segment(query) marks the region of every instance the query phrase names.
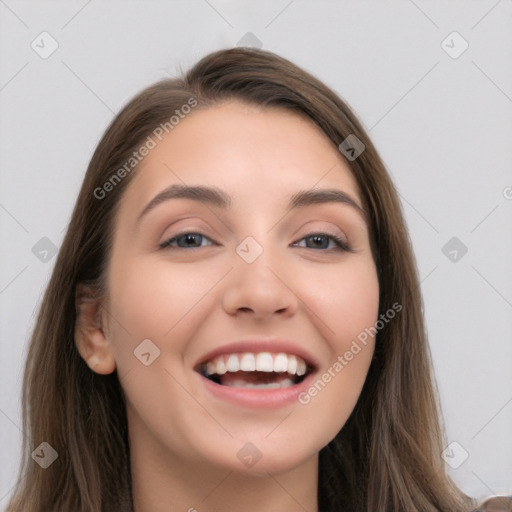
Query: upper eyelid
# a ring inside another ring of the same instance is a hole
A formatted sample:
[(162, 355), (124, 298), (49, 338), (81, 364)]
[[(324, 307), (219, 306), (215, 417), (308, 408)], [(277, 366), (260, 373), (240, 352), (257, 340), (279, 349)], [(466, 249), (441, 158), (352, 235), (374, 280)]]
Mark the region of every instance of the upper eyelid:
[[(172, 223), (167, 225), (163, 231), (163, 241), (167, 241), (174, 238), (187, 234), (198, 234), (209, 237), (214, 236), (206, 234), (209, 232), (213, 233), (215, 230), (208, 226), (208, 223), (201, 221), (198, 226), (186, 226), (182, 228), (175, 228), (169, 229), (177, 223), (181, 224), (186, 221), (191, 220), (188, 218), (184, 218)], [(169, 236), (164, 234), (168, 232), (172, 233)]]
[[(295, 212), (302, 217), (303, 216), (310, 217), (307, 223), (318, 222), (324, 222), (333, 225), (349, 225), (359, 230), (359, 225), (354, 225), (354, 220), (350, 217), (346, 217), (338, 213), (334, 214), (332, 212), (326, 213), (321, 213), (321, 211), (317, 211), (313, 218), (310, 212), (305, 211), (315, 206), (319, 208), (332, 203), (320, 203), (302, 207)], [(233, 234), (234, 230), (228, 219), (224, 219), (209, 208), (210, 213), (212, 213), (214, 218), (204, 220), (202, 215), (195, 212), (189, 212), (183, 216), (175, 217), (171, 223), (167, 225), (166, 229), (172, 225), (188, 220), (199, 221), (203, 226), (212, 223), (215, 230), (219, 229), (226, 232)], [(295, 219), (295, 215), (289, 215), (289, 218), (285, 225), (290, 224), (295, 225), (302, 221)], [(196, 228), (209, 230), (211, 227), (200, 227)], [(343, 235), (345, 231), (337, 226)], [(274, 224), (269, 231), (275, 228), (276, 224)], [(293, 212), (289, 211), (285, 216)], [(343, 203), (334, 203), (338, 205)]]

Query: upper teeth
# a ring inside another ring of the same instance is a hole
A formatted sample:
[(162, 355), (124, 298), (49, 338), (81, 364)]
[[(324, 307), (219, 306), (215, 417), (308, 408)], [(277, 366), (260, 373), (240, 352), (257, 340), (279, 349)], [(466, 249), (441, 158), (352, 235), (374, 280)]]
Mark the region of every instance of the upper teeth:
[(247, 353), (223, 355), (218, 356), (207, 362), (206, 367), (206, 375), (213, 375), (215, 374), (222, 375), (228, 372), (235, 372), (242, 371), (249, 372), (254, 371), (282, 373), (287, 372), (293, 375), (301, 376), (305, 374), (307, 369), (306, 362), (301, 358), (297, 356), (284, 353), (273, 354), (268, 352), (262, 352), (260, 353)]

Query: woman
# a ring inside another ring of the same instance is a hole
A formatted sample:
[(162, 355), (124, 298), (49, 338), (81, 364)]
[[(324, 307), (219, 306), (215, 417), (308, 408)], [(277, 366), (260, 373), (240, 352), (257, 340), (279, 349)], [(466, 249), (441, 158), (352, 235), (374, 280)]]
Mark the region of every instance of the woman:
[(93, 155), (39, 315), (28, 357), (24, 383), (26, 458), (8, 512), (221, 510), (396, 511), (470, 511), (474, 505), (447, 477), (440, 454), (444, 446), (423, 318), (418, 276), (397, 194), (371, 141), (347, 105), (322, 83), (286, 60), (266, 51), (239, 48), (210, 53), (180, 79), (164, 80), (138, 94), (113, 121)]

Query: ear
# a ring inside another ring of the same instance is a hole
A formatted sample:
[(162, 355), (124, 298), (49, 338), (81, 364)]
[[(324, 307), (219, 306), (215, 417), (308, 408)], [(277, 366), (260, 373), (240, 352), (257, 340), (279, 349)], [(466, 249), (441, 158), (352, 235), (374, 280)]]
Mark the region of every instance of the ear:
[(114, 354), (105, 334), (104, 329), (104, 316), (101, 310), (101, 303), (99, 297), (95, 294), (92, 286), (79, 283), (75, 292), (76, 321), (75, 326), (75, 343), (80, 354), (86, 363), (94, 372), (105, 375), (114, 372), (116, 368), (116, 364)]

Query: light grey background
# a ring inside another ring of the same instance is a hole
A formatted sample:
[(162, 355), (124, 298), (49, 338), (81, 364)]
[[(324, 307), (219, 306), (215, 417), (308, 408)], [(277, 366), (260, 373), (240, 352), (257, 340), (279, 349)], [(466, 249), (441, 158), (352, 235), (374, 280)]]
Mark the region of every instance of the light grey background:
[[(378, 1), (187, 1), (61, 2), (0, 0), (1, 67), (0, 71), (1, 131), (1, 161), (0, 216), (2, 250), (0, 276), (1, 338), (0, 387), (0, 507), (4, 507), (15, 480), (21, 442), (19, 395), (24, 357), (35, 314), (55, 260), (50, 251), (44, 263), (31, 250), (39, 242), (39, 257), (44, 259), (44, 236), (59, 247), (91, 153), (113, 115), (140, 89), (161, 78), (178, 73), (212, 50), (234, 46), (251, 32), (265, 49), (277, 52), (305, 68), (334, 88), (353, 108), (368, 129), (399, 189), (417, 256), (425, 302), (425, 310), (446, 423), (447, 443), (457, 442), (446, 453), (452, 476), (465, 492), (479, 498), (495, 493), (512, 493), (512, 222), (512, 0), (443, 2), (422, 0)], [(47, 51), (52, 43), (40, 33), (46, 31), (59, 43), (56, 51), (44, 60), (31, 46)], [(457, 247), (441, 250), (453, 236), (469, 249), (465, 256)], [(470, 47), (456, 58), (466, 40)]]

